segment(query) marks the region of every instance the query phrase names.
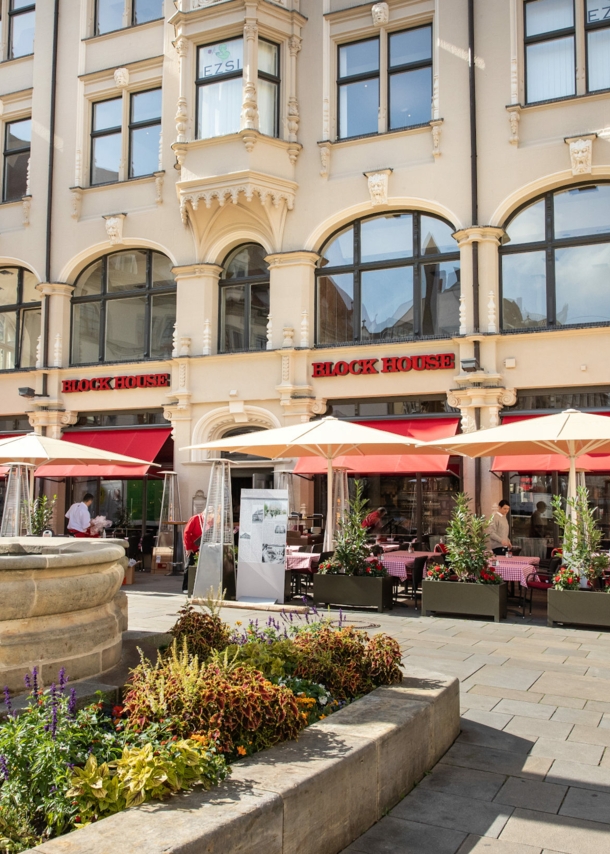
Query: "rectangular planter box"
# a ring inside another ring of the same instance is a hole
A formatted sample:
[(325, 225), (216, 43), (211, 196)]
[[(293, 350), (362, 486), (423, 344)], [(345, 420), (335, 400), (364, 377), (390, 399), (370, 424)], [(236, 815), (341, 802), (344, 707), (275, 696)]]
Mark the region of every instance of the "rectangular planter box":
[(423, 580), (422, 585), (422, 616), (426, 616), (430, 612), (471, 615), (492, 617), (497, 622), (507, 617), (507, 594), (508, 586), (506, 582), (498, 585), (453, 582), (449, 581), (433, 581)]
[(606, 628), (610, 628), (610, 594), (600, 592), (584, 591), (569, 591), (551, 589), (547, 590), (547, 622), (549, 626), (553, 626), (557, 623), (561, 623)]
[(380, 613), (385, 609), (392, 609), (392, 577), (369, 578), (360, 576), (334, 575), (322, 575), (318, 573), (314, 576), (313, 585), (314, 605), (322, 604), (326, 605), (333, 604), (345, 606), (375, 606)]

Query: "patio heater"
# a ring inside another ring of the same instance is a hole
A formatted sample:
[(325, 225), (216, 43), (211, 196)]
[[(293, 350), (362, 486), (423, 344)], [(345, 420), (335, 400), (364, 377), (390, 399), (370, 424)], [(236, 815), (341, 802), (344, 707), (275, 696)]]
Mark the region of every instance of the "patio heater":
[[(334, 472), (332, 487), (333, 491), (332, 502), (333, 524), (333, 533), (337, 531), (344, 520), (349, 510), (349, 497), (348, 474), (347, 469), (341, 468), (336, 468)], [(329, 527), (327, 523), (325, 531), (324, 546), (324, 551), (332, 551), (334, 548), (334, 537), (331, 542)]]
[(184, 570), (184, 558), (181, 531), (181, 527), (187, 523), (182, 518), (177, 473), (172, 471), (165, 471), (159, 523), (157, 542), (153, 552), (153, 562), (161, 566), (166, 565), (171, 575), (181, 574)]
[(274, 470), (274, 489), (286, 490), (288, 494), (288, 515), (291, 516), (294, 509), (294, 500), (293, 475), (291, 471), (283, 470)]
[(0, 532), (0, 537), (19, 537), (32, 535), (30, 508), (31, 501), (30, 482), (34, 466), (30, 464), (20, 463), (8, 463), (9, 469), (5, 499)]
[(230, 460), (218, 459), (213, 462), (208, 491), (197, 569), (192, 597), (205, 599), (209, 597), (218, 598), (218, 594), (224, 591), (226, 599), (235, 599), (236, 587), (230, 466)]

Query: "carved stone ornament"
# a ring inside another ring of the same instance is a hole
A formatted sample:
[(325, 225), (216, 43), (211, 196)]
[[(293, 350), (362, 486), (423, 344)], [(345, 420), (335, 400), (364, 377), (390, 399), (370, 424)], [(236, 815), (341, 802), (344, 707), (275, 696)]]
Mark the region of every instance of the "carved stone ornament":
[(393, 170), (391, 169), (386, 169), (378, 171), (365, 173), (368, 183), (368, 188), (372, 206), (387, 205), (388, 201), (388, 190), (389, 176)]
[(82, 192), (81, 188), (76, 187), (71, 189), (72, 210), (71, 215), (72, 218), (78, 220), (80, 216), (82, 199)]
[(155, 181), (155, 201), (157, 205), (161, 205), (163, 202), (163, 193), (164, 173), (165, 172), (162, 171), (154, 173)]
[(244, 91), (241, 118), (241, 125), (242, 129), (256, 129), (258, 124), (257, 95), (255, 84), (251, 81), (245, 84)]
[(188, 118), (187, 105), (186, 97), (181, 96), (178, 100), (177, 105), (177, 109), (175, 117), (175, 122), (178, 142), (186, 142), (186, 134)]
[(515, 106), (508, 110), (508, 114), (510, 127), (510, 133), (509, 142), (513, 145), (518, 145), (519, 141), (520, 106)]
[(431, 121), (433, 148), (432, 152), (435, 159), (441, 156), (440, 142), (441, 138), (441, 128), (443, 123), (442, 119), (438, 120)]
[(497, 334), (498, 330), (497, 323), (495, 299), (493, 291), (489, 291), (488, 310), (488, 326), (487, 330), (489, 334)]
[(22, 224), (26, 227), (30, 225), (30, 219), (31, 203), (32, 199), (31, 195), (26, 195), (22, 197)]
[(190, 356), (191, 338), (187, 336), (180, 336), (179, 357), (186, 357)]
[(121, 213), (107, 216), (104, 216), (106, 232), (111, 245), (123, 244), (123, 225), (126, 214)]
[(285, 326), (283, 329), (283, 335), (282, 348), (294, 348), (294, 337), (295, 331), (293, 327)]
[(36, 353), (35, 362), (35, 366), (37, 369), (42, 368), (42, 335), (39, 335), (37, 339)]
[(114, 71), (114, 80), (116, 87), (120, 89), (124, 89), (128, 87), (129, 83), (129, 69), (122, 67), (118, 68)]
[(272, 323), (272, 316), (270, 313), (268, 316), (268, 322), (266, 328), (266, 336), (267, 340), (266, 347), (267, 350), (273, 350), (272, 337), (272, 332), (273, 328)]
[(183, 59), (187, 56), (189, 42), (187, 38), (183, 36), (181, 36), (174, 42), (174, 46), (180, 58)]
[(376, 3), (371, 9), (373, 25), (379, 27), (387, 25), (389, 21), (389, 8), (388, 3), (384, 2)]
[(301, 314), (302, 316), (300, 327), (300, 348), (309, 348), (309, 324), (308, 313), (307, 309), (303, 309)]
[(61, 367), (62, 357), (62, 337), (60, 333), (57, 333), (55, 338), (53, 350), (53, 367)]
[(203, 334), (203, 344), (202, 355), (207, 356), (211, 355), (212, 351), (212, 343), (211, 322), (208, 318), (204, 321)]
[(569, 145), (572, 172), (573, 176), (591, 173), (592, 165), (592, 147), (593, 139), (597, 136), (594, 134), (573, 138), (568, 138), (564, 141)]
[(330, 144), (319, 144), (320, 156), (321, 164), (320, 175), (325, 178), (328, 178), (329, 174), (330, 166), (331, 148)]

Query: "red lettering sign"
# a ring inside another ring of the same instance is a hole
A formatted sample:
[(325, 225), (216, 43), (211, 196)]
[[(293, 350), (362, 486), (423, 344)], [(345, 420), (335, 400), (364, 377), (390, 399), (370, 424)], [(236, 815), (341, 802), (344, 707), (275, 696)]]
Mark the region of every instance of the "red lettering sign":
[(320, 362), (312, 363), (312, 378), (356, 375), (407, 372), (412, 370), (419, 371), (446, 370), (455, 368), (455, 354), (451, 353), (443, 354), (419, 355), (408, 357), (382, 357), (381, 362), (381, 371), (376, 366), (379, 360), (376, 358), (356, 359), (349, 362), (344, 361), (332, 362)]
[[(69, 393), (108, 390), (120, 390), (140, 388), (170, 387), (170, 374), (147, 374), (145, 375), (95, 377), (91, 379), (74, 379), (62, 381), (62, 393)], [(333, 363), (327, 363), (331, 368)]]

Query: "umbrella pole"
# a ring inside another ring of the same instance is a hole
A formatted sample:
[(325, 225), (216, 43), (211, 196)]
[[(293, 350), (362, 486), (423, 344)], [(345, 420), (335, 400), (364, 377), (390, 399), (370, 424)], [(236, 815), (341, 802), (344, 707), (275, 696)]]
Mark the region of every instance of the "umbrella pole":
[(327, 512), (324, 545), (324, 551), (333, 551), (334, 533), (333, 515), (334, 511), (333, 502), (333, 466), (332, 459), (327, 459)]
[[(570, 456), (570, 464), (568, 486), (568, 499), (575, 501), (577, 493), (576, 482), (576, 456), (572, 453)], [(573, 521), (576, 522), (576, 509), (573, 504), (569, 505), (570, 509), (570, 515)]]

